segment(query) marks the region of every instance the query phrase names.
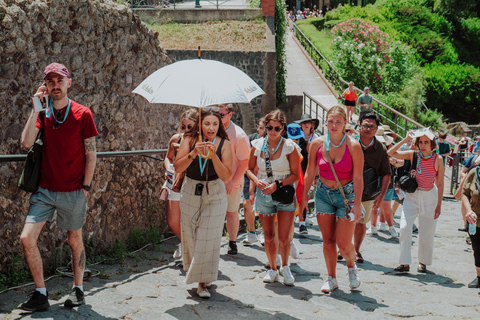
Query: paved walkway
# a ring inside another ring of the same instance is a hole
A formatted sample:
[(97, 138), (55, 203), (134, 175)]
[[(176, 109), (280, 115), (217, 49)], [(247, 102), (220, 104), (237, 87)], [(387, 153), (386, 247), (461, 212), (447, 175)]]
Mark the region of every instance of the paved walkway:
[[(263, 247), (259, 245), (249, 247), (239, 246), (239, 254), (235, 256), (226, 255), (226, 241), (222, 242), (219, 279), (213, 286), (211, 300), (202, 300), (196, 294), (196, 284), (184, 284), (184, 273), (170, 257), (177, 241), (172, 239), (160, 244), (160, 251), (142, 251), (135, 254), (135, 258), (126, 259), (123, 264), (111, 265), (98, 265), (90, 268), (101, 271), (101, 277), (94, 277), (85, 283), (87, 305), (68, 310), (63, 305), (72, 282), (71, 278), (54, 278), (47, 283), (51, 306), (48, 311), (31, 314), (23, 314), (14, 307), (26, 299), (26, 291), (33, 288), (14, 290), (0, 295), (0, 319), (183, 319), (256, 319), (393, 319), (413, 317), (417, 319), (478, 319), (480, 315), (480, 297), (478, 289), (470, 289), (465, 286), (475, 278), (475, 271), (471, 248), (465, 244), (465, 234), (456, 230), (460, 226), (459, 203), (447, 199), (443, 204), (442, 212), (436, 232), (434, 262), (427, 274), (418, 274), (414, 265), (410, 274), (405, 276), (391, 275), (390, 271), (397, 265), (399, 250), (398, 240), (390, 240), (386, 233), (366, 237), (362, 252), (366, 262), (358, 265), (362, 282), (358, 290), (350, 291), (348, 285), (347, 270), (344, 261), (337, 265), (337, 276), (340, 288), (330, 294), (324, 294), (319, 290), (327, 274), (322, 252), (322, 241), (318, 226), (311, 227), (307, 237), (295, 236), (295, 241), (301, 252), (300, 258), (291, 260), (291, 268), (297, 282), (294, 287), (286, 287), (282, 283), (264, 284), (262, 279), (266, 271), (264, 265), (266, 258)], [(413, 260), (416, 264), (418, 237), (413, 235)]]

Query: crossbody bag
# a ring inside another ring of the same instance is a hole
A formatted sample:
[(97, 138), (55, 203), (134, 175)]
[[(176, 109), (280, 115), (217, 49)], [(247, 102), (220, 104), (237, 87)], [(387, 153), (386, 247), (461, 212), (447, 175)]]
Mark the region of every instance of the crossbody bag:
[[(280, 187), (279, 181), (275, 180), (276, 186), (277, 184), (277, 189), (271, 194), (272, 200), (277, 201), (283, 204), (288, 204), (293, 203), (295, 194), (295, 189), (293, 185), (289, 185)], [(271, 164), (267, 142), (267, 138), (264, 138), (265, 140), (263, 149), (265, 158), (265, 162), (267, 177), (271, 180), (273, 180), (273, 176)]]

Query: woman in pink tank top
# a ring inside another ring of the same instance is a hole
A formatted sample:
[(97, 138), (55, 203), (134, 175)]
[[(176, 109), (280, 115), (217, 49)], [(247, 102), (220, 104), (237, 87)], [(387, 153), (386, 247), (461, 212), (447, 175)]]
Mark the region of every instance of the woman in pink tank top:
[[(419, 218), (419, 234), (418, 263), (417, 272), (426, 273), (426, 266), (432, 264), (434, 238), (437, 220), (440, 215), (444, 188), (444, 166), (442, 156), (436, 154), (435, 151), (437, 147), (435, 135), (428, 127), (414, 132), (409, 132), (403, 140), (392, 148), (387, 151), (388, 155), (399, 159), (409, 160), (412, 166), (418, 185), (417, 191), (411, 193), (407, 193), (403, 205), (400, 226), (400, 256), (399, 261), (400, 265), (394, 269), (394, 273), (400, 274), (409, 273), (409, 266), (412, 262), (411, 255), (412, 228), (414, 222), (417, 217)], [(415, 144), (418, 150), (399, 151), (400, 146), (411, 141), (416, 137)], [(416, 164), (413, 163), (414, 157), (416, 153)]]
[[(352, 241), (355, 224), (362, 216), (361, 201), (363, 186), (363, 165), (364, 161), (362, 149), (358, 141), (346, 134), (345, 129), (347, 121), (345, 110), (339, 106), (334, 106), (326, 114), (327, 135), (313, 140), (310, 147), (308, 165), (305, 175), (304, 184), (300, 208), (301, 213), (307, 206), (307, 195), (314, 178), (318, 169), (320, 177), (317, 184), (315, 196), (315, 210), (317, 214), (317, 219), (323, 238), (323, 250), (328, 273), (328, 277), (321, 289), (322, 292), (328, 293), (338, 288), (336, 276), (337, 252), (337, 245), (347, 264), (351, 289), (355, 289), (360, 285), (360, 281), (355, 263), (355, 253)], [(345, 210), (345, 203), (327, 158), (327, 152), (330, 156), (334, 168), (345, 195), (349, 203), (353, 203), (352, 211), (355, 215), (352, 221)]]

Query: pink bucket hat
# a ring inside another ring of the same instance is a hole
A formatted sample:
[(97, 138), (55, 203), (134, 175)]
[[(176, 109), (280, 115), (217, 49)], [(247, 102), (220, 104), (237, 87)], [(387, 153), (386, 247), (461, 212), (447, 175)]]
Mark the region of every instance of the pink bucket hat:
[(54, 73), (65, 77), (70, 78), (69, 70), (67, 69), (65, 65), (58, 63), (51, 63), (45, 68), (44, 73), (44, 80), (50, 73)]

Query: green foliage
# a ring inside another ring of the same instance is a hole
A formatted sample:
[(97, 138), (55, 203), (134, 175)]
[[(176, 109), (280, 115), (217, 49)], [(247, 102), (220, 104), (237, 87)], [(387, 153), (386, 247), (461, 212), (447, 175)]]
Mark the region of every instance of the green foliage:
[(252, 8), (260, 8), (261, 6), (261, 0), (250, 0), (249, 3), (249, 7)]
[(313, 43), (315, 47), (319, 48), (324, 56), (329, 60), (332, 60), (333, 54), (331, 47), (331, 43), (333, 40), (333, 35), (329, 31), (324, 29), (320, 31), (314, 26), (315, 19), (310, 19), (303, 20), (295, 22), (296, 24), (309, 40)]
[(31, 275), (27, 265), (24, 261), (23, 257), (15, 254), (13, 254), (10, 264), (5, 268), (7, 273), (0, 273), (0, 290), (1, 290), (32, 280)]
[(276, 104), (278, 105), (286, 101), (286, 61), (285, 46), (286, 44), (285, 35), (288, 25), (287, 17), (285, 13), (286, 11), (286, 5), (285, 1), (279, 0), (275, 0), (275, 32), (276, 66)]
[(139, 249), (147, 244), (151, 243), (155, 244), (160, 242), (161, 238), (160, 232), (159, 232), (158, 228), (151, 228), (145, 231), (143, 231), (137, 228), (137, 229), (131, 231), (126, 241), (127, 250), (131, 251)]

